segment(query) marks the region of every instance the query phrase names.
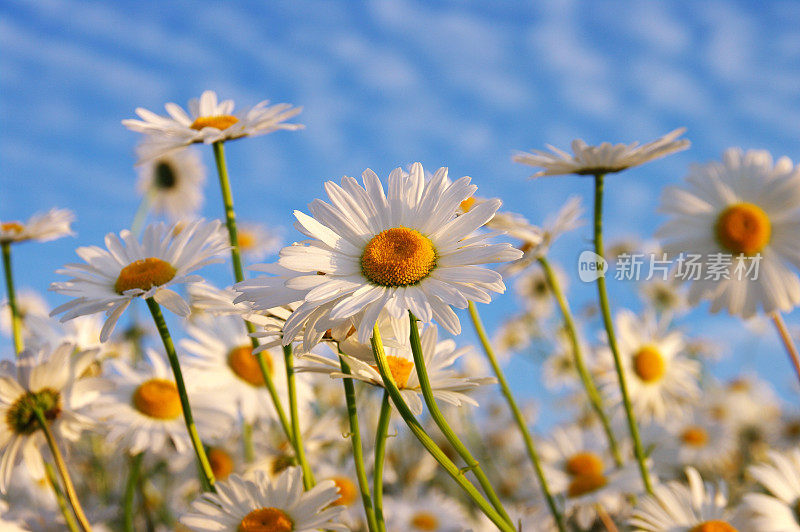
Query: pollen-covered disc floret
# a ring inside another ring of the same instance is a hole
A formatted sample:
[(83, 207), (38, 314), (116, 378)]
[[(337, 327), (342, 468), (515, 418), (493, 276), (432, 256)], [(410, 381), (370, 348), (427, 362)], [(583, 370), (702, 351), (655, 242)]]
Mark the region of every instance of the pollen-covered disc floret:
[(294, 130), (304, 126), (284, 122), (299, 113), (302, 109), (286, 104), (268, 105), (268, 101), (263, 101), (254, 106), (234, 113), (234, 103), (231, 99), (218, 102), (217, 94), (211, 90), (203, 92), (199, 99), (189, 100), (189, 113), (174, 103), (164, 105), (169, 116), (161, 116), (142, 108), (137, 108), (136, 113), (140, 119), (126, 119), (121, 122), (130, 129), (148, 135), (138, 150), (140, 162), (159, 157), (185, 146), (195, 143), (212, 143), (265, 134), (280, 129)]
[(88, 264), (70, 264), (56, 272), (73, 277), (68, 281), (53, 283), (49, 289), (75, 298), (52, 311), (51, 315), (62, 314), (61, 322), (83, 315), (105, 312), (107, 318), (100, 335), (101, 342), (107, 340), (120, 316), (134, 297), (151, 298), (180, 316), (187, 316), (190, 310), (188, 305), (178, 293), (172, 290), (171, 286), (200, 282), (201, 278), (190, 273), (210, 263), (222, 261), (221, 255), (229, 246), (219, 221), (198, 220), (181, 226), (179, 231), (164, 224), (149, 225), (144, 231), (142, 242), (138, 242), (130, 231), (122, 231), (119, 236), (112, 233), (105, 236), (107, 250), (95, 246), (78, 248), (76, 252)]
[(242, 294), (238, 300), (250, 301), (262, 309), (299, 302), (299, 306), (286, 322), (283, 339), (286, 345), (304, 330), (304, 350), (309, 350), (332, 325), (350, 320), (356, 322), (358, 340), (365, 344), (382, 309), (395, 318), (405, 317), (409, 309), (424, 323), (434, 320), (454, 334), (460, 333), (460, 323), (453, 309), (466, 307), (468, 301), (491, 302), (491, 292), (503, 292), (505, 288), (501, 275), (482, 265), (518, 259), (523, 254), (506, 243), (489, 243), (490, 235), (475, 232), (492, 218), (500, 205), (500, 200), (488, 200), (472, 205), (466, 213), (458, 214), (460, 205), (471, 197), (476, 189), (467, 176), (450, 183), (446, 168), (440, 169), (428, 180), (421, 165), (415, 162), (408, 173), (398, 168), (389, 175), (387, 192), (376, 174), (368, 169), (362, 174), (363, 184), (350, 177), (344, 177), (340, 185), (328, 181), (325, 186), (331, 203), (316, 200), (309, 205), (312, 217), (296, 211), (297, 227), (309, 240), (281, 249), (279, 265), (295, 275), (285, 277), (283, 286), (276, 286), (275, 278), (258, 278), (236, 285)]
[(335, 504), (340, 497), (336, 484), (330, 480), (323, 480), (308, 491), (304, 490), (300, 468), (290, 466), (272, 481), (264, 470), (256, 470), (251, 481), (234, 474), (227, 479), (216, 484), (216, 493), (205, 493), (195, 500), (190, 511), (179, 520), (183, 525), (196, 532), (216, 532), (222, 530), (245, 532), (310, 532), (316, 530), (349, 530), (339, 520), (341, 513), (345, 510), (344, 506)]

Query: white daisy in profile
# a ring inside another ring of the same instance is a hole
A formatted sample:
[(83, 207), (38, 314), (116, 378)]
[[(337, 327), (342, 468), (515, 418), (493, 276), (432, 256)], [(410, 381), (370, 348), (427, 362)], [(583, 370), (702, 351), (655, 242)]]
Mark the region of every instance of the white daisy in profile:
[[(669, 416), (680, 417), (686, 413), (686, 406), (699, 396), (698, 382), (700, 371), (700, 363), (690, 359), (683, 353), (685, 342), (683, 335), (677, 331), (669, 331), (650, 314), (639, 316), (628, 310), (618, 312), (616, 321), (617, 337), (632, 407), (637, 417), (644, 423), (654, 420), (662, 421)], [(600, 376), (600, 385), (612, 404), (620, 403), (619, 387), (615, 373), (609, 371)], [(610, 358), (610, 354), (606, 353), (606, 358)]]
[(688, 148), (691, 143), (685, 139), (678, 139), (687, 129), (679, 128), (650, 143), (640, 146), (638, 142), (612, 145), (611, 143), (605, 142), (597, 146), (589, 146), (581, 139), (577, 139), (572, 142), (573, 155), (549, 145), (548, 146), (552, 153), (537, 150), (517, 154), (512, 158), (516, 162), (543, 169), (532, 176), (533, 177), (575, 174), (580, 175), (590, 175), (615, 173)]
[[(224, 396), (228, 402), (234, 405), (244, 421), (251, 423), (260, 418), (274, 418), (276, 414), (271, 404), (263, 375), (241, 318), (231, 315), (201, 318), (186, 326), (188, 337), (181, 340), (179, 344), (181, 350), (189, 355), (181, 357), (181, 363), (186, 372), (187, 379), (192, 381), (197, 394)], [(286, 398), (286, 377), (283, 355), (267, 351), (262, 351), (266, 364), (279, 396)], [(296, 393), (300, 410), (305, 410), (312, 398), (311, 390), (305, 380), (296, 378)], [(288, 403), (283, 407), (288, 410)]]
[(746, 527), (741, 513), (727, 507), (728, 499), (724, 489), (717, 489), (703, 481), (698, 472), (692, 468), (686, 468), (688, 485), (674, 481), (654, 486), (654, 494), (642, 497), (634, 510), (628, 523), (635, 531), (650, 532), (733, 532), (755, 530)]
[(238, 243), (240, 251), (248, 258), (252, 260), (261, 260), (268, 255), (277, 252), (281, 246), (281, 239), (276, 231), (262, 224), (249, 222), (243, 222), (238, 224)]
[[(723, 154), (723, 161), (692, 166), (684, 187), (667, 187), (662, 194), (660, 210), (671, 218), (655, 233), (665, 241), (665, 249), (670, 253), (701, 256), (706, 268), (701, 275), (692, 275), (687, 261), (684, 273), (691, 282), (688, 296), (692, 305), (703, 299), (710, 299), (712, 313), (723, 309), (748, 319), (762, 309), (764, 313), (790, 310), (800, 303), (800, 282), (794, 268), (800, 267), (800, 243), (796, 238), (800, 225), (800, 172), (786, 156), (774, 163), (770, 153), (760, 150), (743, 151), (732, 147)], [(720, 275), (708, 275), (712, 260)]]
[[(455, 342), (450, 339), (439, 342), (436, 326), (430, 325), (421, 332), (422, 352), (434, 396), (439, 400), (457, 406), (467, 403), (476, 406), (477, 402), (465, 393), (479, 386), (495, 382), (495, 378), (479, 378), (462, 376), (452, 367), (456, 360), (469, 351), (470, 347), (457, 348)], [(356, 353), (346, 349), (343, 356), (350, 366), (351, 375), (342, 374), (338, 359), (314, 353), (302, 354), (301, 359), (310, 362), (303, 366), (298, 366), (298, 371), (308, 371), (328, 374), (332, 378), (353, 378), (378, 387), (385, 386), (370, 350), (366, 348)], [(394, 338), (388, 337), (385, 346), (386, 360), (394, 380), (407, 405), (416, 416), (422, 413), (421, 390), (410, 346), (404, 338)]]
[(257, 472), (254, 482), (242, 478), (237, 475), (231, 475), (228, 480), (216, 484), (217, 493), (205, 493), (194, 502), (189, 513), (180, 518), (180, 522), (190, 530), (196, 532), (237, 532), (251, 531), (288, 532), (309, 532), (320, 529), (348, 531), (347, 527), (339, 522), (338, 517), (343, 508), (334, 504), (340, 496), (336, 484), (332, 481), (322, 481), (309, 491), (304, 490), (300, 468), (293, 467), (288, 469), (273, 482), (265, 472)]
[(79, 378), (94, 359), (95, 353), (91, 351), (74, 353), (74, 345), (64, 343), (53, 351), (26, 349), (12, 362), (7, 360), (0, 362), (0, 417), (5, 425), (0, 432), (0, 492), (6, 493), (18, 454), (22, 455), (26, 467), (33, 477), (39, 479), (44, 478), (44, 468), (40, 451), (46, 442), (33, 408), (39, 408), (43, 413), (56, 437), (74, 441), (78, 439), (82, 431), (91, 426), (93, 421), (83, 413), (82, 409), (96, 398), (99, 389), (96, 382)]
[[(157, 453), (167, 450), (170, 442), (178, 453), (189, 452), (192, 447), (183, 416), (179, 393), (169, 366), (162, 356), (153, 350), (147, 349), (143, 363), (135, 367), (122, 360), (112, 360), (107, 363), (107, 381), (113, 385), (94, 401), (90, 408), (93, 416), (104, 424), (107, 431), (106, 438), (109, 443), (122, 448), (132, 455), (145, 451)], [(191, 407), (199, 434), (204, 441), (224, 436), (231, 428), (233, 419), (230, 413), (223, 411), (218, 399), (208, 394), (193, 396)], [(188, 391), (191, 395), (194, 388), (192, 381), (187, 381)]]
[(793, 532), (800, 531), (800, 451), (796, 448), (782, 453), (775, 451), (768, 451), (768, 460), (764, 462), (753, 465), (748, 468), (748, 473), (767, 493), (749, 493), (744, 496), (744, 505), (753, 513), (752, 526), (760, 532)]
[(178, 232), (162, 223), (146, 226), (141, 245), (130, 231), (124, 229), (119, 236), (109, 232), (105, 240), (108, 250), (95, 246), (77, 248), (76, 253), (88, 264), (70, 263), (56, 273), (73, 276), (69, 281), (52, 283), (50, 290), (76, 298), (52, 310), (51, 315), (63, 314), (61, 322), (83, 315), (105, 312), (107, 318), (100, 335), (101, 342), (107, 340), (121, 315), (134, 298), (151, 298), (180, 316), (187, 316), (190, 311), (188, 303), (170, 287), (202, 281), (200, 277), (190, 273), (208, 264), (222, 261), (221, 254), (229, 248), (226, 235), (220, 230), (221, 225), (218, 220), (211, 221), (197, 220), (186, 225)]
[(70, 226), (76, 220), (73, 212), (66, 209), (52, 209), (46, 213), (39, 213), (32, 216), (25, 222), (8, 220), (4, 221), (0, 220), (0, 244), (14, 243), (32, 240), (43, 242), (54, 240), (66, 236), (75, 235)]
[(182, 147), (201, 142), (208, 144), (251, 136), (263, 135), (281, 129), (292, 130), (303, 128), (300, 124), (286, 123), (285, 121), (300, 113), (302, 109), (285, 103), (268, 106), (269, 101), (263, 101), (254, 106), (234, 113), (234, 103), (231, 99), (218, 102), (217, 94), (213, 91), (207, 90), (197, 99), (189, 100), (189, 113), (175, 103), (166, 103), (165, 108), (169, 116), (161, 116), (142, 108), (137, 108), (136, 113), (141, 119), (123, 119), (122, 124), (132, 130), (149, 136), (139, 153), (141, 161), (160, 156)]
[(460, 532), (471, 529), (471, 519), (462, 506), (455, 500), (433, 490), (429, 490), (412, 498), (408, 496), (402, 498), (392, 497), (386, 499), (384, 508), (387, 530), (396, 531), (421, 532)]
[[(488, 200), (457, 217), (456, 207), (477, 189), (466, 176), (448, 185), (447, 168), (440, 168), (428, 182), (421, 164), (415, 163), (408, 174), (399, 168), (390, 173), (387, 196), (377, 175), (369, 169), (363, 173), (363, 188), (353, 177), (344, 177), (341, 186), (329, 181), (325, 186), (332, 203), (316, 200), (309, 205), (313, 218), (296, 210), (297, 228), (310, 238), (303, 243), (283, 248), (280, 253), (280, 265), (301, 274), (286, 281), (286, 288), (304, 291), (302, 303), (287, 321), (283, 342), (289, 344), (312, 317), (318, 320), (317, 310), (327, 305), (324, 314), (332, 320), (341, 320), (363, 313), (357, 325), (358, 341), (367, 343), (379, 314), (384, 308), (395, 318), (404, 317), (410, 309), (424, 324), (435, 320), (454, 335), (460, 333), (460, 323), (452, 307), (465, 308), (469, 301), (489, 303), (493, 292), (501, 293), (506, 289), (500, 274), (480, 265), (514, 260), (522, 254), (506, 243), (488, 243), (489, 236), (474, 233), (496, 213), (500, 200)], [(277, 306), (278, 296), (258, 297), (250, 292), (252, 283), (241, 288), (245, 298), (264, 308)]]
[(164, 155), (146, 163), (140, 167), (137, 189), (140, 194), (146, 197), (154, 213), (160, 215), (166, 215), (170, 220), (175, 221), (190, 218), (198, 212), (203, 202), (203, 187), (206, 177), (205, 169), (198, 154), (193, 149), (186, 149)]

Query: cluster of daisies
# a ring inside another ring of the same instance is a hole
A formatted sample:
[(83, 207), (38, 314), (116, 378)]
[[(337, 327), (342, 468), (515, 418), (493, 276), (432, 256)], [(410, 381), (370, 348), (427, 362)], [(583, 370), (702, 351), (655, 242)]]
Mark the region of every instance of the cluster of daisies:
[[(73, 213), (61, 209), (0, 225), (7, 296), (0, 317), (6, 344), (0, 370), (0, 522), (1, 530), (153, 530), (267, 532), (346, 530), (375, 532), (491, 530), (560, 531), (800, 532), (800, 415), (754, 373), (719, 383), (709, 367), (725, 353), (711, 338), (689, 337), (684, 324), (690, 310), (702, 301), (745, 320), (754, 335), (777, 332), (800, 379), (800, 359), (782, 315), (800, 303), (800, 169), (784, 157), (775, 162), (767, 152), (729, 149), (720, 161), (692, 167), (684, 185), (664, 190), (661, 208), (668, 218), (651, 243), (624, 242), (603, 247), (602, 211), (605, 177), (688, 148), (681, 129), (643, 146), (573, 143), (572, 154), (558, 149), (518, 154), (514, 160), (540, 169), (535, 176), (576, 174), (594, 182), (593, 225), (576, 197), (535, 225), (519, 214), (502, 210), (501, 200), (481, 197), (469, 176), (451, 180), (446, 167), (428, 174), (418, 162), (383, 179), (372, 171), (323, 184), (328, 200), (316, 199), (294, 214), (298, 240), (283, 248), (278, 230), (237, 221), (224, 143), (302, 126), (288, 122), (300, 108), (265, 102), (241, 111), (209, 90), (185, 109), (170, 102), (166, 117), (141, 108), (125, 126), (144, 135), (138, 148), (141, 203), (129, 229), (107, 235), (104, 244), (76, 248), (79, 261), (65, 265), (50, 288), (61, 303), (52, 310), (40, 294), (14, 286), (12, 252), (27, 253), (20, 243), (72, 236)], [(644, 248), (668, 256), (729, 256), (721, 276), (641, 280), (641, 306), (620, 309), (608, 297), (605, 277), (596, 278), (597, 298), (574, 313), (565, 288), (571, 275), (549, 257), (560, 236), (583, 230), (597, 257), (611, 263)], [(532, 405), (517, 400), (504, 372), (510, 358), (536, 357), (526, 381), (541, 383), (564, 408), (557, 425), (545, 431), (538, 427)], [(211, 145), (222, 191), (219, 221), (200, 218), (206, 175), (196, 144)], [(496, 331), (485, 331), (477, 306), (506, 291), (508, 282), (516, 301)], [(201, 275), (212, 262), (230, 266), (229, 281), (215, 284)], [(735, 275), (757, 257), (758, 276)], [(461, 333), (472, 328), (480, 342), (472, 346)], [(277, 261), (256, 263), (278, 252)]]

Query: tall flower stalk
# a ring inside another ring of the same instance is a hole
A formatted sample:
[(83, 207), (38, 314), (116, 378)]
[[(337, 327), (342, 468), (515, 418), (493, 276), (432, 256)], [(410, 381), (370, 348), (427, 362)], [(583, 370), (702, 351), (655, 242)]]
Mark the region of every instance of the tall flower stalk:
[(791, 363), (794, 369), (799, 382), (800, 380), (800, 356), (788, 330), (782, 316), (778, 311), (771, 314), (771, 318), (774, 324), (789, 357)]
[(375, 514), (379, 532), (386, 532), (385, 520), (383, 513), (383, 473), (388, 430), (391, 418), (391, 405), (388, 393), (384, 391), (376, 433), (375, 442), (374, 476), (373, 483)]
[(16, 299), (16, 294), (13, 280), (13, 276), (11, 260), (11, 246), (10, 242), (3, 242), (0, 246), (2, 250), (4, 272), (7, 292), (8, 302), (11, 316), (12, 332), (15, 352), (18, 356), (23, 350), (23, 343), (21, 321)]
[(507, 381), (499, 365), (481, 319), (473, 302), (469, 302), (468, 308), (472, 322), (487, 357), (500, 385), (502, 393), (507, 402), (524, 441), (527, 453), (534, 467), (535, 472), (549, 509), (560, 531), (567, 532), (563, 517), (550, 490), (535, 444), (526, 426), (525, 420), (514, 398)]
[(47, 479), (54, 493), (58, 507), (64, 517), (65, 523), (70, 532), (80, 532), (80, 528), (59, 484), (53, 465), (45, 461), (44, 466)]
[[(634, 446), (634, 453), (639, 466), (641, 477), (647, 492), (652, 494), (653, 490), (646, 463), (646, 459), (637, 424), (633, 411), (627, 386), (625, 373), (614, 330), (604, 275), (599, 275), (596, 280), (600, 307), (609, 346), (613, 356), (624, 408), (632, 441)], [(604, 254), (602, 235), (602, 219), (604, 179), (604, 174), (598, 172), (595, 176), (594, 199), (594, 241), (595, 251), (600, 261)]]

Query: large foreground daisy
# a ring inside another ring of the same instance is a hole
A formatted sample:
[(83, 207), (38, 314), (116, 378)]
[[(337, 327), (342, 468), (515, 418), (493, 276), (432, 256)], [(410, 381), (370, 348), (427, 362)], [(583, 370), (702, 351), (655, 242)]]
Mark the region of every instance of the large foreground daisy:
[(297, 129), (303, 127), (299, 124), (285, 123), (285, 121), (300, 113), (302, 109), (283, 103), (267, 107), (268, 101), (263, 101), (254, 106), (234, 113), (234, 103), (231, 99), (218, 102), (217, 94), (207, 89), (200, 98), (189, 100), (189, 113), (175, 103), (166, 103), (165, 108), (169, 116), (161, 116), (142, 108), (137, 108), (136, 113), (142, 120), (126, 119), (121, 122), (131, 130), (143, 133), (149, 136), (139, 151), (140, 161), (160, 156), (187, 145), (200, 142), (208, 144), (220, 141), (232, 140), (247, 136), (262, 135), (280, 129)]
[(707, 271), (693, 279), (688, 296), (693, 305), (701, 299), (710, 299), (712, 313), (726, 308), (729, 313), (747, 318), (754, 315), (761, 306), (765, 313), (790, 310), (800, 302), (800, 281), (792, 267), (800, 267), (800, 242), (796, 237), (800, 228), (800, 171), (786, 156), (774, 163), (767, 151), (730, 148), (723, 154), (723, 161), (694, 166), (686, 179), (686, 187), (668, 187), (662, 195), (661, 210), (670, 216), (670, 220), (660, 228), (657, 234), (666, 241), (668, 252), (702, 256), (710, 269), (712, 259), (721, 275), (709, 275)]
[(347, 531), (347, 527), (337, 521), (344, 507), (334, 504), (340, 497), (337, 485), (331, 480), (322, 481), (308, 491), (304, 491), (300, 467), (286, 469), (274, 482), (270, 480), (268, 474), (262, 471), (256, 471), (254, 482), (232, 474), (228, 480), (216, 485), (217, 493), (206, 493), (193, 503), (191, 511), (180, 519), (181, 523), (194, 532), (243, 532), (247, 531), (302, 532), (322, 529)]
[[(377, 175), (369, 169), (363, 173), (363, 187), (352, 177), (343, 178), (341, 186), (331, 182), (325, 184), (331, 203), (316, 200), (309, 205), (313, 217), (296, 211), (297, 226), (310, 240), (281, 249), (279, 264), (300, 274), (286, 281), (286, 287), (302, 291), (302, 303), (287, 321), (283, 341), (289, 344), (321, 307), (326, 307), (325, 315), (334, 320), (342, 320), (363, 312), (357, 327), (359, 342), (367, 343), (379, 314), (384, 308), (394, 317), (401, 318), (410, 310), (423, 322), (436, 321), (455, 335), (460, 332), (460, 322), (451, 307), (466, 308), (468, 301), (491, 302), (490, 292), (503, 292), (506, 288), (499, 273), (478, 265), (509, 261), (520, 257), (522, 253), (505, 243), (488, 243), (488, 235), (473, 234), (490, 219), (500, 206), (500, 200), (489, 200), (475, 206), (463, 215), (456, 216), (457, 207), (477, 189), (466, 176), (448, 185), (447, 168), (440, 168), (427, 183), (422, 165), (416, 162), (407, 173), (399, 168), (390, 173), (387, 196)], [(248, 293), (253, 282), (242, 289), (245, 297), (264, 309), (285, 303), (277, 295)]]
[(52, 283), (50, 289), (76, 298), (52, 310), (51, 315), (62, 314), (61, 322), (80, 316), (104, 311), (107, 317), (99, 339), (105, 343), (113, 330), (118, 319), (134, 298), (151, 298), (180, 316), (188, 316), (190, 308), (180, 295), (169, 288), (175, 285), (198, 282), (203, 279), (190, 273), (210, 263), (223, 261), (218, 256), (228, 248), (227, 238), (220, 229), (220, 222), (199, 220), (191, 223), (180, 229), (162, 224), (150, 225), (145, 229), (142, 244), (138, 242), (130, 231), (124, 230), (118, 236), (110, 232), (105, 239), (107, 250), (94, 246), (77, 248), (76, 252), (87, 264), (71, 263), (56, 273), (73, 276), (69, 281)]

